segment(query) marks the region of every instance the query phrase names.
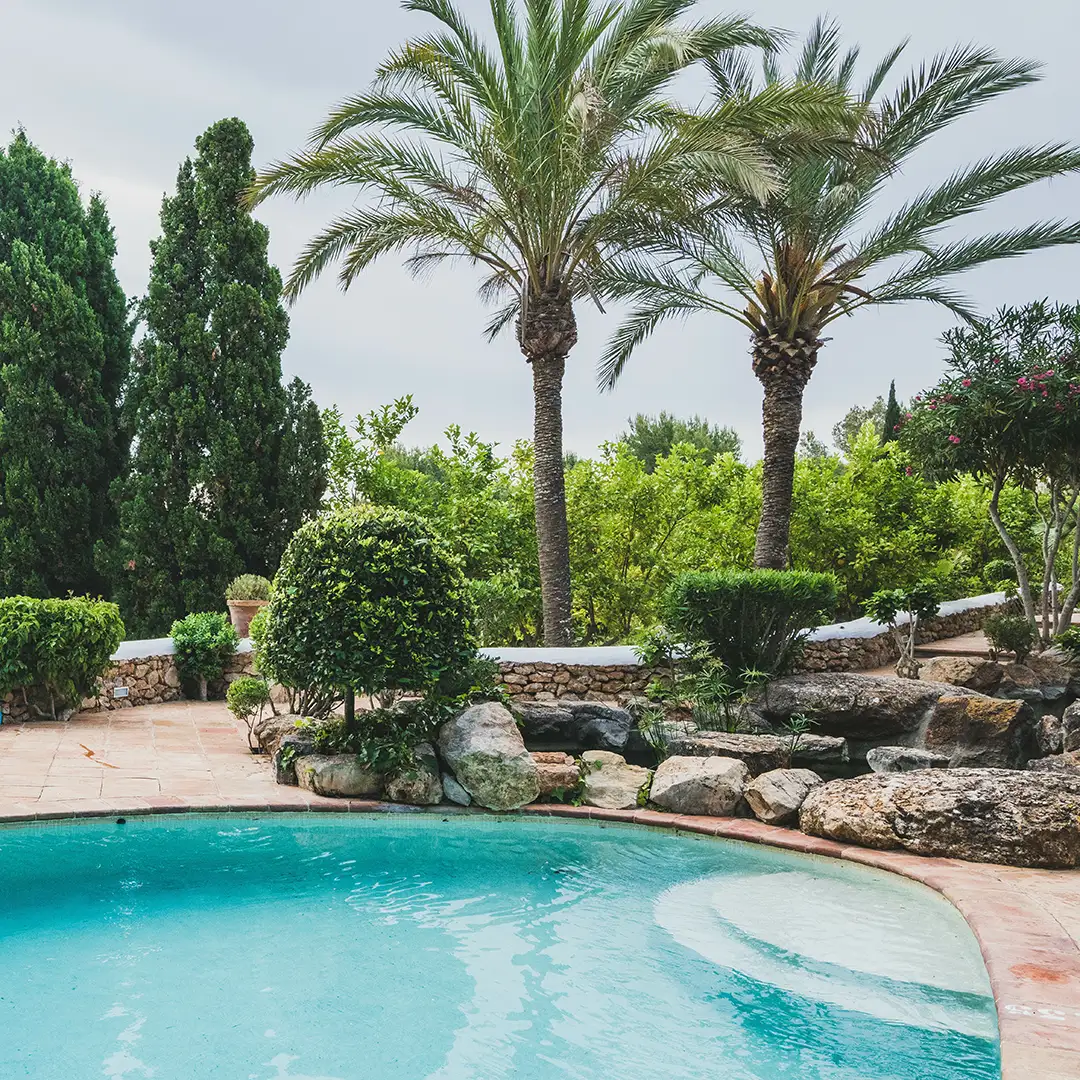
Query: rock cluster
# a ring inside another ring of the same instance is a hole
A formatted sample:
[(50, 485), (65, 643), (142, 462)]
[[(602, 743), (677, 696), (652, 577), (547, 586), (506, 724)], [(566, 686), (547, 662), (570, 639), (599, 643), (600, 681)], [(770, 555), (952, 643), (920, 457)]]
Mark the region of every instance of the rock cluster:
[(656, 672), (640, 665), (615, 665), (603, 666), (559, 664), (544, 662), (529, 663), (505, 662), (499, 665), (500, 671), (499, 680), (507, 692), (514, 700), (623, 701), (643, 692)]
[(850, 761), (846, 739), (812, 734), (802, 735), (796, 738), (773, 735), (715, 732), (697, 732), (673, 739), (669, 745), (670, 754), (697, 757), (726, 757), (740, 760), (746, 765), (751, 776), (792, 764), (809, 767), (839, 767)]
[(598, 702), (575, 702), (564, 700), (556, 704), (540, 702), (521, 702), (512, 704), (512, 713), (520, 727), (526, 743), (533, 747), (556, 746), (562, 750), (606, 750), (621, 753), (626, 747), (633, 723), (630, 713), (624, 708)]

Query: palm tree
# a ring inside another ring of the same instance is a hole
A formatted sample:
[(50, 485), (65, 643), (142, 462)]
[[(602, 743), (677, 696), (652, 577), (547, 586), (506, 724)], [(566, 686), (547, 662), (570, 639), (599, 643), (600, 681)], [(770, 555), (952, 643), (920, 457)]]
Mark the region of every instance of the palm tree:
[(371, 90), (339, 104), (316, 131), (307, 149), (261, 173), (250, 196), (253, 203), (279, 192), (299, 197), (326, 185), (342, 185), (373, 196), (333, 221), (302, 251), (285, 289), (291, 299), (335, 260), (343, 289), (380, 255), (406, 250), (410, 269), (421, 272), (446, 259), (463, 259), (485, 270), (481, 296), (504, 301), (487, 328), (491, 337), (512, 324), (533, 380), (535, 503), (546, 644), (569, 645), (571, 613), (569, 551), (563, 475), (562, 388), (565, 360), (578, 338), (574, 303), (585, 296), (601, 301), (598, 272), (605, 262), (637, 240), (691, 217), (707, 192), (734, 187), (760, 199), (776, 187), (775, 169), (761, 148), (761, 133), (793, 118), (809, 130), (837, 112), (835, 91), (811, 87), (770, 87), (764, 93), (722, 103), (703, 117), (688, 117), (660, 95), (686, 66), (753, 47), (772, 48), (773, 35), (735, 17), (684, 25), (678, 21), (694, 0), (523, 0), (490, 0), (495, 49), (489, 50), (448, 0), (406, 0), (405, 8), (435, 17), (439, 31), (409, 42), (382, 63)]
[[(837, 25), (819, 19), (808, 36), (795, 67), (796, 78), (833, 87), (848, 94), (859, 150), (844, 156), (807, 145), (779, 149), (776, 163), (784, 184), (764, 199), (736, 196), (719, 203), (703, 228), (683, 230), (666, 246), (621, 257), (606, 269), (605, 291), (637, 304), (610, 344), (598, 370), (601, 386), (612, 388), (635, 347), (666, 319), (709, 310), (736, 319), (751, 331), (753, 372), (763, 385), (763, 507), (754, 550), (756, 567), (781, 568), (787, 566), (794, 467), (805, 390), (823, 344), (823, 330), (833, 321), (869, 305), (924, 300), (942, 305), (968, 321), (977, 317), (968, 301), (949, 286), (951, 278), (981, 264), (1080, 240), (1080, 223), (1042, 222), (964, 240), (941, 236), (941, 230), (1011, 191), (1080, 168), (1080, 152), (1064, 144), (1027, 147), (988, 157), (955, 173), (862, 232), (858, 230), (897, 171), (927, 140), (979, 106), (1038, 79), (1038, 66), (1026, 60), (1004, 60), (979, 47), (958, 48), (909, 73), (889, 96), (878, 96), (907, 43), (901, 43), (877, 64), (861, 88), (854, 85), (859, 49), (842, 52)], [(746, 100), (758, 84), (744, 57), (732, 55), (710, 65), (719, 100)], [(765, 57), (764, 86), (782, 79), (775, 56)], [(729, 300), (716, 286), (737, 294)]]

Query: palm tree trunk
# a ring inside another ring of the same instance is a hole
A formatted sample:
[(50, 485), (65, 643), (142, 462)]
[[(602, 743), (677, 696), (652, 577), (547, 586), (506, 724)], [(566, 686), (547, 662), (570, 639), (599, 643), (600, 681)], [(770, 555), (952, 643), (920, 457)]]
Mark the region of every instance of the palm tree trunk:
[(578, 338), (571, 297), (555, 281), (541, 293), (526, 296), (517, 327), (520, 347), (532, 367), (534, 398), (534, 500), (543, 614), (544, 644), (549, 647), (564, 647), (572, 644), (570, 563), (562, 440), (562, 386), (566, 357)]
[(561, 356), (548, 356), (532, 360), (534, 399), (534, 500), (542, 600), (545, 645), (551, 647), (569, 646), (571, 642), (571, 591), (569, 546), (562, 441), (562, 383), (566, 359)]
[(813, 369), (821, 343), (816, 334), (798, 335), (795, 340), (786, 341), (776, 335), (760, 334), (755, 339), (753, 353), (754, 372), (764, 387), (762, 416), (764, 449), (762, 485), (762, 512), (756, 535), (754, 567), (765, 569), (785, 569), (789, 563), (789, 546), (795, 460), (800, 435), (803, 393)]

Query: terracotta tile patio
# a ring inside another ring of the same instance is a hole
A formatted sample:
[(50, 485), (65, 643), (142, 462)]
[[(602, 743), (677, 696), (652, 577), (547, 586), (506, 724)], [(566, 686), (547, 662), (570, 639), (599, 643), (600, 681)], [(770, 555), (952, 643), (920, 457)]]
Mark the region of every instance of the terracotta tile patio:
[[(221, 704), (180, 703), (87, 714), (63, 724), (0, 725), (0, 823), (79, 816), (235, 809), (279, 811), (310, 810), (371, 813), (387, 807), (370, 801), (327, 799), (273, 783), (267, 760), (249, 753), (244, 734)], [(668, 827), (862, 863), (909, 876), (942, 893), (962, 912), (980, 943), (997, 1003), (1002, 1046), (1003, 1080), (1080, 1080), (1080, 871), (1034, 871), (855, 848), (748, 820), (687, 817), (644, 810), (614, 811), (555, 805), (526, 807), (528, 813)]]

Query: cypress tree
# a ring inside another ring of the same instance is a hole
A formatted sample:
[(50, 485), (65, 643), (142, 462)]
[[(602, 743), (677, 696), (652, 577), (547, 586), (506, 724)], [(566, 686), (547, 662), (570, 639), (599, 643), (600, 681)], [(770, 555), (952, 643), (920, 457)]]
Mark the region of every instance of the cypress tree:
[(882, 440), (883, 445), (896, 439), (899, 433), (898, 428), (901, 418), (901, 411), (895, 394), (895, 381), (891, 381), (890, 388), (883, 424)]
[(163, 199), (160, 237), (151, 244), (153, 259), (148, 293), (139, 311), (145, 324), (127, 400), (136, 440), (130, 472), (117, 491), (122, 508), (122, 543), (113, 563), (119, 595), (129, 626), (142, 633), (160, 633), (188, 611), (221, 609), (226, 582), (241, 572), (272, 575), (290, 534), (319, 505), (325, 485), (325, 455), (318, 412), (304, 383), (282, 387), (281, 354), (288, 340), (288, 319), (280, 300), (281, 278), (267, 258), (268, 231), (243, 208), (240, 197), (253, 178), (251, 137), (242, 121), (228, 118), (210, 127), (196, 142), (197, 157), (181, 164), (175, 195)]
[(132, 333), (127, 302), (114, 271), (115, 241), (104, 203), (95, 195), (85, 207), (68, 167), (45, 157), (20, 131), (0, 154), (0, 593), (23, 592), (41, 596), (101, 591), (106, 583), (95, 566), (95, 547), (107, 548), (115, 542), (115, 516), (108, 491), (127, 460), (128, 442), (121, 420), (120, 399), (129, 364)]

